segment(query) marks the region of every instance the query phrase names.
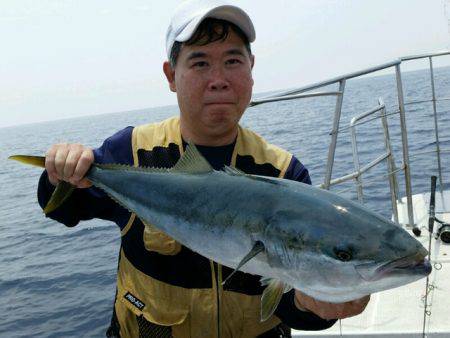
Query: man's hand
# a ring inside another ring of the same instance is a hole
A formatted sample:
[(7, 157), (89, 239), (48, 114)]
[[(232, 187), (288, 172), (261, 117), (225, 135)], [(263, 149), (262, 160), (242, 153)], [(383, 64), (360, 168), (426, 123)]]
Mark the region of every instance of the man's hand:
[(356, 300), (343, 303), (332, 303), (319, 301), (315, 299), (310, 297), (303, 293), (295, 289), (295, 305), (301, 310), (306, 310), (314, 313), (323, 319), (329, 320), (334, 319), (341, 319), (354, 316), (360, 314), (366, 307), (370, 299), (370, 295)]
[(83, 146), (79, 144), (55, 144), (50, 148), (46, 154), (45, 165), (48, 175), (50, 183), (56, 186), (61, 181), (66, 181), (79, 188), (85, 188), (89, 187), (93, 184), (84, 177), (94, 160), (94, 155), (92, 149)]

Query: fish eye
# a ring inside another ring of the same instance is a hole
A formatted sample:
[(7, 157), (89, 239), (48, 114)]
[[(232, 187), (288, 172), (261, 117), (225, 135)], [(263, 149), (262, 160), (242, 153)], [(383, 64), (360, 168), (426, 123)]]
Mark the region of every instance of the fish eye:
[(334, 253), (336, 256), (336, 258), (344, 262), (350, 261), (352, 259), (352, 255), (353, 256), (351, 251), (347, 249), (335, 248), (334, 249)]

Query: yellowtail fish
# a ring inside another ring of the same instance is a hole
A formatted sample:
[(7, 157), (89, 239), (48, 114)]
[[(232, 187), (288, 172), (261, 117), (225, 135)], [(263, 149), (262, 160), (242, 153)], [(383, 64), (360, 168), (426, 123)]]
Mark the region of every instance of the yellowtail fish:
[[(336, 303), (350, 301), (372, 293), (400, 286), (417, 280), (431, 273), (430, 263), (426, 260), (427, 250), (414, 238), (399, 226), (362, 206), (332, 193), (296, 181), (250, 175), (228, 166), (222, 171), (215, 171), (192, 144), (172, 169), (142, 168), (111, 164), (93, 164), (86, 176), (95, 186), (103, 190), (119, 204), (192, 250), (223, 265), (248, 273), (263, 276), (262, 283), (267, 285), (262, 295), (261, 320), (265, 320), (273, 314), (284, 292), (293, 288), (319, 300)], [(73, 189), (67, 182), (58, 186), (45, 211), (49, 212), (59, 206)], [(44, 167), (44, 158), (13, 155), (12, 159)]]

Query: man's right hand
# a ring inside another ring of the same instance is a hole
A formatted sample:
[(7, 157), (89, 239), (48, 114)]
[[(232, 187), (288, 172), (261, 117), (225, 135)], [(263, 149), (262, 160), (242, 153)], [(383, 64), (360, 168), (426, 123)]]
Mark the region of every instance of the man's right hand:
[(45, 165), (50, 183), (55, 186), (61, 181), (66, 181), (79, 188), (89, 188), (92, 184), (88, 179), (84, 178), (85, 175), (94, 161), (94, 155), (92, 149), (91, 149), (79, 144), (55, 144), (46, 153)]

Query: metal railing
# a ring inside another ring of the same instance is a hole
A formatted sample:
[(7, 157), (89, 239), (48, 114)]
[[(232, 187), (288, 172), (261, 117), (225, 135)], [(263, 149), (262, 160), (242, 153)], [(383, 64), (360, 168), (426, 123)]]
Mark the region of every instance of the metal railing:
[[(404, 172), (405, 188), (408, 216), (408, 226), (414, 226), (414, 215), (413, 210), (410, 165), (410, 158), (405, 113), (405, 106), (428, 102), (432, 102), (433, 108), (435, 139), (436, 149), (430, 152), (436, 153), (437, 158), (439, 186), (442, 192), (443, 183), (441, 157), (441, 153), (450, 151), (446, 149), (441, 149), (440, 144), (436, 102), (450, 99), (446, 98), (437, 99), (435, 89), (433, 58), (445, 55), (450, 55), (450, 51), (445, 51), (434, 53), (408, 56), (373, 67), (295, 89), (251, 101), (250, 106), (271, 102), (326, 96), (335, 96), (336, 99), (332, 129), (330, 133), (331, 139), (329, 147), (324, 181), (320, 186), (326, 190), (332, 186), (350, 180), (355, 180), (359, 202), (363, 202), (363, 193), (362, 174), (385, 160), (387, 161), (387, 166), (394, 220), (398, 222), (397, 202), (399, 201), (399, 191), (396, 173), (400, 171)], [(395, 113), (399, 115), (402, 149), (402, 164), (396, 169), (391, 146), (384, 102), (379, 101), (379, 106), (352, 119), (349, 127), (352, 133), (352, 146), (355, 171), (351, 173), (332, 180), (332, 174), (339, 131), (343, 130), (339, 128), (341, 117), (342, 107), (346, 84), (347, 80), (389, 68), (394, 68), (396, 79), (396, 85), (398, 108)], [(375, 118), (381, 118), (383, 128), (386, 152), (381, 155), (371, 162), (363, 166), (360, 165), (358, 155), (355, 128), (357, 122), (379, 112), (381, 114)], [(432, 98), (428, 100), (405, 102), (404, 97), (401, 67), (401, 63), (412, 60), (424, 59), (429, 58), (430, 75)], [(334, 84), (339, 84), (339, 91), (310, 92)]]

